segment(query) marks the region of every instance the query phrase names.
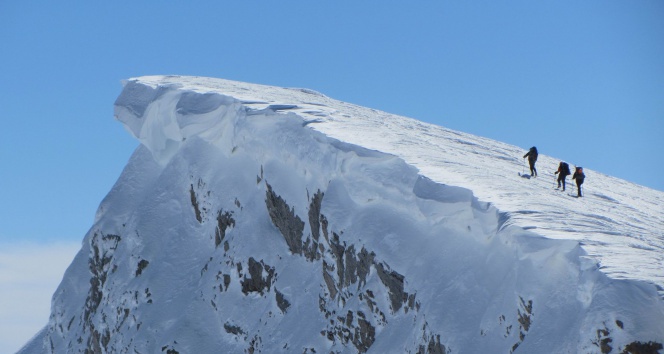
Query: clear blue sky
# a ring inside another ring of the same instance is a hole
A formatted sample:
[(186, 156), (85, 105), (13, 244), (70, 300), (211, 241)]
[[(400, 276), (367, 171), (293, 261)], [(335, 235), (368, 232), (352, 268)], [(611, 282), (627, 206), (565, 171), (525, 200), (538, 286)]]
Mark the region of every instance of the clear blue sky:
[(0, 71), (0, 113), (3, 133), (0, 143), (0, 241), (27, 240), (42, 242), (65, 240), (79, 242), (91, 226), (97, 206), (114, 183), (138, 143), (113, 118), (113, 103), (121, 90), (120, 80), (136, 76), (159, 74), (202, 75), (271, 85), (314, 89), (333, 98), (410, 117), (524, 147), (537, 146), (541, 153), (664, 191), (664, 2), (660, 0), (618, 1), (543, 1), (195, 1), (128, 1), (106, 2), (0, 1)]

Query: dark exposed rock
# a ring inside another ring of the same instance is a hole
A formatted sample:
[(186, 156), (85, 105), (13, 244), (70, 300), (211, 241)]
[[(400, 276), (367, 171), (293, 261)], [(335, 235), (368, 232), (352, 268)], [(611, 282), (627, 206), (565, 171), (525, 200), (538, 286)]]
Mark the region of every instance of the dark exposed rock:
[(217, 226), (215, 230), (215, 247), (218, 247), (224, 239), (226, 234), (226, 230), (230, 227), (235, 227), (235, 221), (232, 216), (231, 212), (220, 210), (217, 217)]
[(659, 354), (660, 350), (664, 349), (664, 346), (660, 343), (650, 341), (650, 342), (646, 343), (638, 342), (633, 342), (627, 345), (622, 352), (622, 354)]
[(308, 215), (311, 232), (311, 241), (308, 237), (304, 246), (304, 252), (308, 261), (320, 260), (325, 250), (324, 246), (320, 239), (321, 227), (323, 225), (323, 233), (327, 242), (327, 229), (326, 231), (327, 224), (323, 222), (325, 218), (320, 212), (324, 193), (319, 190), (314, 194), (310, 204)]
[(369, 252), (363, 247), (358, 254), (357, 260), (358, 262), (355, 267), (357, 275), (359, 281), (358, 288), (366, 284), (366, 279), (370, 272), (370, 268), (374, 261), (375, 257), (375, 253)]
[(336, 297), (338, 291), (334, 283), (334, 280), (326, 270), (325, 264), (324, 266), (323, 273), (323, 277), (326, 284), (330, 293), (330, 298), (333, 299)]
[(104, 349), (105, 352), (108, 352), (108, 344), (110, 341), (110, 332), (107, 328), (104, 332), (103, 336), (99, 339), (101, 339), (101, 345)]
[(224, 283), (224, 290), (228, 290), (228, 288), (231, 282), (231, 279), (230, 275), (226, 274), (223, 275)]
[[(247, 294), (250, 292), (258, 292), (262, 295), (265, 290), (269, 291), (272, 283), (272, 279), (274, 275), (275, 268), (264, 265), (262, 261), (258, 262), (252, 257), (250, 257), (248, 263), (248, 271), (251, 278), (244, 277), (244, 281), (241, 281), (242, 287), (242, 293)], [(263, 277), (263, 273), (264, 269), (267, 273), (267, 277)]]
[(449, 352), (444, 345), (440, 343), (440, 334), (435, 336), (431, 336), (426, 346), (422, 345), (419, 346), (417, 354), (445, 354), (449, 353)]
[(370, 272), (370, 268), (376, 255), (372, 252), (368, 252), (364, 247), (359, 253), (356, 253), (354, 245), (346, 247), (345, 243), (341, 243), (339, 235), (333, 232), (332, 237), (329, 243), (330, 250), (336, 261), (336, 266), (338, 281), (338, 289), (343, 289), (348, 287), (352, 284), (358, 284), (358, 288), (366, 283), (366, 278)]
[[(510, 352), (514, 352), (518, 347), (524, 340), (526, 335), (530, 328), (532, 321), (532, 314), (533, 316), (532, 308), (533, 304), (532, 300), (525, 301), (520, 295), (519, 298), (519, 307), (517, 310), (517, 319), (519, 323), (519, 339), (512, 347)], [(512, 327), (511, 325), (507, 327), (507, 332), (506, 337), (510, 334)], [(503, 315), (502, 317), (503, 321), (505, 318)]]
[(146, 288), (145, 291), (145, 296), (147, 300), (148, 298), (147, 303), (152, 303), (152, 299), (149, 298), (152, 296), (152, 295), (150, 291), (149, 292), (149, 288)]
[(363, 353), (367, 351), (375, 341), (375, 328), (370, 322), (366, 320), (365, 315), (360, 311), (357, 312), (358, 317), (357, 321), (358, 325), (355, 329), (354, 339), (353, 343), (360, 353)]
[(365, 314), (360, 311), (356, 313), (348, 310), (345, 316), (337, 316), (335, 321), (331, 320), (327, 330), (321, 331), (321, 335), (325, 336), (329, 341), (339, 341), (345, 344), (351, 343), (356, 348), (359, 353), (367, 352), (375, 340), (376, 329), (372, 323), (366, 318)]
[(394, 271), (387, 269), (383, 263), (374, 263), (380, 280), (387, 287), (393, 313), (397, 312), (401, 307), (408, 294), (404, 292), (404, 276)]
[(257, 184), (260, 184), (264, 177), (264, 173), (263, 166), (261, 166), (260, 173), (260, 175), (257, 175)]
[(286, 310), (291, 306), (290, 302), (285, 299), (284, 295), (275, 288), (275, 290), (277, 305), (282, 312), (286, 314)]
[(521, 307), (524, 311), (523, 313), (518, 309), (518, 320), (521, 326), (526, 333), (529, 329), (531, 324), (532, 308), (532, 300), (530, 300), (526, 303), (524, 299), (520, 296)]
[(320, 223), (324, 238), (329, 244), (328, 225), (329, 223), (326, 217), (322, 214), (320, 214)]
[[(88, 338), (86, 352), (93, 353), (101, 353), (102, 346), (107, 344), (110, 337), (110, 333), (106, 333), (102, 336), (92, 322), (92, 317), (95, 315), (103, 297), (103, 291), (107, 278), (114, 251), (122, 238), (118, 235), (95, 233), (91, 239), (91, 254), (88, 260), (89, 269), (92, 276), (90, 280), (90, 287), (84, 307), (83, 324), (84, 330), (91, 334)], [(104, 340), (106, 344), (102, 344)]]
[[(302, 242), (304, 223), (291, 207), (266, 183), (266, 204), (272, 223), (279, 229), (292, 253), (301, 255), (311, 262), (322, 259), (323, 254), (334, 259), (333, 265), (323, 259), (322, 276), (329, 293), (329, 298), (336, 301), (328, 303), (324, 297), (319, 297), (320, 311), (331, 321), (327, 329), (320, 332), (330, 340), (353, 345), (361, 353), (368, 351), (375, 340), (376, 326), (374, 322), (386, 324), (386, 316), (373, 299), (373, 291), (366, 289), (366, 300), (362, 300), (365, 293), (354, 294), (353, 285), (359, 290), (366, 285), (372, 266), (376, 267), (378, 276), (388, 292), (392, 311), (397, 312), (405, 303), (410, 310), (417, 305), (414, 294), (410, 295), (404, 291), (404, 276), (391, 270), (386, 263), (375, 262), (376, 255), (363, 247), (358, 252), (354, 244), (347, 245), (341, 238), (342, 232), (338, 233), (328, 231), (329, 223), (325, 216), (320, 213), (324, 193), (318, 190), (311, 199), (308, 212), (308, 219), (311, 229), (311, 236)], [(263, 293), (271, 284), (270, 275), (263, 277), (263, 270), (268, 270), (260, 263), (250, 258), (249, 263), (249, 275), (245, 276), (242, 287), (244, 293), (253, 292)], [(334, 307), (344, 308), (349, 300), (358, 295), (361, 301), (366, 301), (372, 315), (368, 319), (363, 313), (346, 310), (346, 316), (334, 316), (335, 312)], [(288, 308), (282, 294), (275, 290), (278, 306), (285, 313)], [(429, 347), (444, 350), (440, 343), (433, 340)]]
[(606, 328), (596, 330), (596, 340), (593, 340), (592, 343), (599, 348), (601, 353), (606, 354), (610, 353), (613, 349), (610, 343), (614, 340), (610, 336), (610, 331)]
[(410, 294), (408, 297), (406, 309), (406, 313), (408, 309), (412, 309), (415, 307), (416, 301), (415, 303), (416, 294)]
[(192, 205), (194, 209), (196, 220), (200, 223), (202, 223), (202, 217), (198, 202), (194, 188), (193, 184), (191, 184), (190, 191), (190, 200)]
[(266, 205), (273, 224), (278, 228), (285, 239), (290, 251), (294, 254), (302, 254), (302, 239), (304, 226), (304, 222), (295, 213), (294, 208), (290, 208), (288, 204), (279, 196), (273, 191), (271, 186), (266, 183), (267, 188), (266, 195)]
[(253, 354), (257, 352), (260, 352), (260, 347), (262, 343), (262, 338), (257, 335), (255, 335), (250, 342), (250, 344), (249, 348), (245, 351), (249, 354)]
[(314, 241), (312, 241), (308, 236), (307, 238), (303, 245), (303, 254), (307, 260), (312, 262), (317, 259), (320, 259), (320, 255), (318, 252), (318, 243)]
[(338, 282), (339, 289), (343, 288), (344, 280), (344, 261), (345, 245), (342, 245), (338, 234), (333, 233), (332, 238), (329, 243), (330, 250), (336, 261), (336, 266)]
[(355, 255), (355, 250), (354, 245), (350, 245), (349, 247), (345, 249), (343, 257), (344, 261), (344, 267), (342, 267), (343, 273), (343, 280), (340, 287), (347, 288), (351, 284), (356, 284), (358, 279), (357, 274), (357, 267), (358, 263), (357, 259)]
[[(599, 341), (599, 346), (602, 353), (606, 353), (607, 354), (611, 352), (612, 348), (610, 344), (613, 341), (611, 337), (608, 337), (609, 333), (608, 331), (604, 331), (602, 335), (606, 336)], [(599, 332), (598, 335), (599, 337)]]
[(225, 323), (224, 326), (225, 331), (228, 333), (236, 335), (244, 335), (245, 333), (245, 331), (241, 328), (238, 326), (232, 325), (228, 323)]
[(321, 214), (320, 214), (323, 197), (324, 193), (318, 190), (314, 195), (311, 201), (308, 214), (310, 227), (311, 227), (312, 237), (315, 243), (318, 243), (320, 236), (320, 227), (321, 225), (320, 220)]
[(142, 271), (149, 265), (149, 261), (142, 259), (138, 262), (137, 269), (135, 273), (136, 278), (137, 277), (142, 274)]
[(100, 336), (99, 332), (95, 329), (94, 325), (91, 325), (90, 328), (91, 329), (90, 336), (88, 339), (87, 347), (85, 351), (85, 354), (101, 354), (102, 352), (101, 346), (100, 343)]

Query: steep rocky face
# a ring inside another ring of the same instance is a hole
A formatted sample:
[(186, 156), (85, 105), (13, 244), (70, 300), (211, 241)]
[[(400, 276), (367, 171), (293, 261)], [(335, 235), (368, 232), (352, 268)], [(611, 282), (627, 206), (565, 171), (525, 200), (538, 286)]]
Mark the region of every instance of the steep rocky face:
[(298, 106), (272, 103), (259, 111), (227, 96), (180, 90), (176, 87), (138, 87), (129, 84), (121, 101), (124, 120), (146, 144), (139, 148), (102, 206), (81, 250), (54, 296), (52, 316), (45, 332), (36, 338), (45, 353), (209, 353), (214, 352), (283, 353), (458, 353), (477, 352), (532, 353), (548, 347), (553, 352), (633, 352), (660, 348), (664, 309), (653, 288), (631, 282), (609, 280), (589, 261), (577, 243), (544, 239), (510, 224), (509, 216), (476, 199), (470, 191), (433, 182), (396, 157), (334, 140), (307, 127), (314, 123), (289, 112)]
[[(410, 298), (403, 291), (403, 276), (393, 271), (388, 274), (385, 269), (386, 265), (374, 262), (375, 253), (369, 253), (364, 247), (357, 253), (354, 245), (348, 245), (340, 240), (340, 236), (333, 232), (331, 239), (329, 236), (328, 223), (320, 220), (328, 220), (320, 212), (324, 194), (319, 190), (314, 194), (308, 212), (311, 232), (305, 243), (304, 257), (311, 262), (322, 262), (322, 272), (317, 282), (326, 284), (327, 291), (324, 296), (319, 296), (319, 310), (331, 323), (321, 331), (334, 346), (337, 342), (344, 346), (353, 345), (359, 354), (368, 351), (375, 340), (377, 326), (383, 326), (388, 322), (384, 310), (373, 300), (374, 292), (387, 293), (391, 301), (390, 313), (394, 315), (399, 311), (404, 302), (408, 302), (409, 309), (414, 309), (414, 295)], [(301, 255), (302, 229), (304, 224), (283, 199), (276, 195), (271, 186), (267, 184), (266, 206), (273, 222), (280, 231), (292, 253)], [(372, 289), (365, 284), (372, 267), (376, 268), (383, 286)], [(362, 311), (346, 305), (351, 300), (355, 303), (365, 302), (370, 311), (368, 316)], [(325, 237), (323, 241), (319, 243), (321, 231)], [(329, 259), (335, 262), (328, 265)], [(299, 247), (292, 247), (295, 243)]]

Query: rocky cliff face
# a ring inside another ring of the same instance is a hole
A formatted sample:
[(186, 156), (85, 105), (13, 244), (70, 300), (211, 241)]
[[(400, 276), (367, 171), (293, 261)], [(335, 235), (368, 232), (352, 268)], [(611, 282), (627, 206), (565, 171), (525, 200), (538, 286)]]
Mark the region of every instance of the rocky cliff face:
[[(116, 104), (116, 115), (142, 143), (100, 208), (96, 220), (54, 297), (50, 322), (23, 353), (276, 353), (356, 353), (599, 352), (656, 352), (664, 338), (664, 308), (654, 286), (633, 281), (609, 279), (589, 260), (578, 242), (545, 239), (510, 223), (507, 215), (474, 197), (471, 191), (434, 182), (397, 157), (340, 141), (309, 128), (327, 108), (313, 104), (321, 94), (299, 90), (297, 102), (230, 96), (210, 81), (207, 90), (187, 89), (170, 81), (167, 85), (131, 80)], [(223, 82), (241, 91), (243, 84)], [(268, 95), (274, 88), (262, 89)]]

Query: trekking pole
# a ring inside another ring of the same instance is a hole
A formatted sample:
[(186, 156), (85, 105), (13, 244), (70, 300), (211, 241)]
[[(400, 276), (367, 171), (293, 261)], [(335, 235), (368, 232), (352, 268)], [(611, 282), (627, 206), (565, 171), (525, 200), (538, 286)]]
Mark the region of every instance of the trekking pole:
[(524, 156), (523, 161), (524, 163), (522, 167), (522, 175), (525, 174), (525, 170), (526, 160)]

